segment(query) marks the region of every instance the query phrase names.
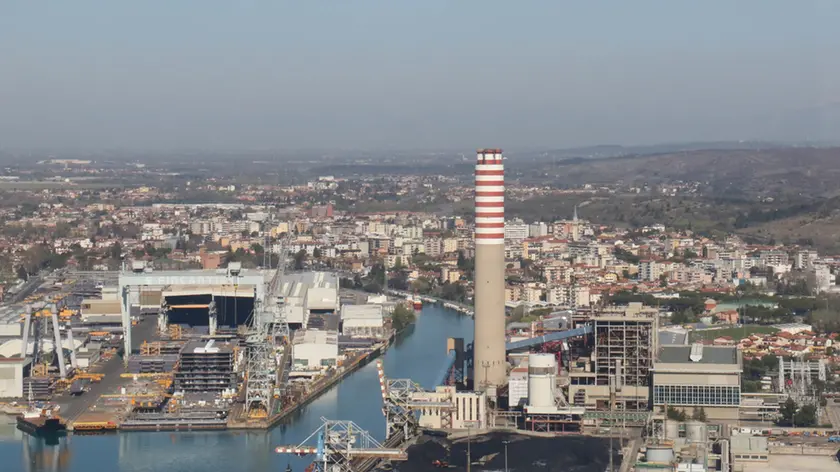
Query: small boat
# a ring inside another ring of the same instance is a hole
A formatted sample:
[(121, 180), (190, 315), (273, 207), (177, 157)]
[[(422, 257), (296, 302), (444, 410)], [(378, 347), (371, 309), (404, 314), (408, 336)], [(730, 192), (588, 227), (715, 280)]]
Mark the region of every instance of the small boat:
[(408, 303), (413, 309), (418, 311), (422, 309), (423, 304), (422, 301), (419, 297), (414, 297), (410, 296), (406, 299)]

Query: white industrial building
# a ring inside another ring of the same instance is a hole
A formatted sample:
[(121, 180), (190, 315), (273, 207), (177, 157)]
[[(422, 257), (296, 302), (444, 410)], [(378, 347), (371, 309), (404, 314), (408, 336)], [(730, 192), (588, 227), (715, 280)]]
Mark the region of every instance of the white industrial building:
[(418, 408), (421, 413), (419, 423), (421, 428), (440, 429), (453, 429), (457, 430), (470, 429), (481, 429), (487, 427), (487, 395), (483, 392), (457, 391), (454, 386), (439, 386), (432, 392), (419, 392), (412, 395), (412, 403), (416, 405), (428, 402), (429, 408)]
[[(171, 271), (154, 271), (140, 264), (133, 266), (131, 270), (120, 271), (117, 291), (121, 305), (122, 325), (125, 334), (124, 341), (127, 351), (131, 350), (131, 316), (134, 311), (145, 308), (157, 309), (160, 305), (160, 295), (165, 289), (173, 292), (182, 288), (192, 289), (198, 286), (205, 287), (202, 292), (212, 294), (212, 290), (223, 290), (235, 287), (237, 297), (245, 297), (260, 300), (264, 299), (264, 289), (273, 274), (271, 271), (252, 269), (242, 269), (240, 264), (231, 263), (227, 269)], [(247, 285), (249, 292), (244, 289)]]
[(8, 358), (0, 356), (0, 398), (20, 398), (24, 396), (23, 388), (24, 368), (30, 361), (21, 357), (16, 357)]
[(527, 365), (518, 367), (511, 370), (509, 377), (509, 407), (512, 408), (522, 407), (526, 404), (528, 397), (528, 370)]
[(342, 305), (341, 312), (342, 334), (353, 337), (378, 338), (385, 337), (384, 324), (383, 309), (381, 305), (369, 304), (364, 305)]
[(339, 356), (338, 341), (338, 331), (326, 331), (309, 329), (307, 330), (299, 330), (295, 332), (292, 343), (292, 356), (293, 364), (297, 369), (308, 370), (319, 369), (336, 365)]
[(339, 287), (337, 275), (323, 272), (305, 272), (301, 273), (286, 274), (283, 279), (279, 290), (284, 298), (284, 311), (286, 319), (292, 328), (303, 327), (307, 325), (310, 314), (314, 312), (323, 313), (336, 313), (339, 308)]

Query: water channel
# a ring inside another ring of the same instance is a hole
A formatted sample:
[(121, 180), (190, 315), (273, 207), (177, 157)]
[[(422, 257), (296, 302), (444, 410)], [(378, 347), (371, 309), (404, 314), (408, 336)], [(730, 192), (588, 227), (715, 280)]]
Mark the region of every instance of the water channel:
[[(376, 364), (372, 363), (349, 376), (339, 385), (302, 409), (287, 425), (282, 425), (269, 432), (165, 432), (149, 433), (137, 432), (96, 436), (72, 436), (65, 438), (56, 446), (50, 446), (37, 439), (24, 436), (11, 425), (0, 424), (0, 472), (97, 472), (101, 471), (118, 472), (283, 471), (289, 463), (295, 471), (302, 471), (310, 460), (273, 453), (274, 446), (299, 443), (321, 425), (321, 417), (338, 420), (352, 420), (381, 440), (385, 429)], [(394, 344), (384, 356), (385, 375), (395, 378), (411, 378), (427, 388), (431, 388), (445, 360), (446, 338), (454, 337), (472, 338), (472, 319), (440, 306), (427, 305), (423, 309), (412, 332)]]

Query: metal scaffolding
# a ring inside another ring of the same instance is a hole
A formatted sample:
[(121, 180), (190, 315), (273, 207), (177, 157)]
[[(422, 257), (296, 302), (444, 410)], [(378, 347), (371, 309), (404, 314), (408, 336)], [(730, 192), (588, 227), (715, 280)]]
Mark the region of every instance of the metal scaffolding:
[(410, 379), (389, 379), (385, 377), (382, 361), (377, 359), (377, 366), (383, 401), (383, 411), (386, 421), (386, 440), (390, 439), (396, 435), (401, 435), (404, 440), (412, 437), (418, 426), (417, 416), (414, 410), (417, 406), (414, 397), (415, 393), (424, 392), (421, 386)]
[[(656, 325), (657, 321), (655, 316), (597, 316), (593, 318), (595, 345), (595, 363), (594, 368), (596, 385), (608, 386), (617, 380), (618, 384), (624, 387), (650, 387), (651, 371), (656, 353)], [(648, 406), (648, 398), (634, 397), (618, 390), (616, 408), (630, 410), (646, 410)]]
[[(407, 452), (397, 448), (386, 448), (372, 437), (369, 433), (351, 421), (334, 421), (321, 417), (323, 425), (298, 445), (276, 447), (275, 452), (279, 454), (315, 455), (315, 460), (312, 465), (314, 470), (320, 472), (353, 472), (366, 468), (357, 465), (359, 460), (369, 463), (370, 460), (385, 459), (401, 461), (407, 460)], [(309, 444), (314, 438), (316, 442), (315, 447)]]
[(797, 360), (793, 359), (787, 361), (780, 357), (779, 360), (779, 368), (778, 391), (782, 393), (786, 393), (798, 403), (803, 403), (818, 404), (818, 395), (816, 381), (825, 382), (827, 377), (826, 364), (824, 359), (820, 359), (816, 361)]

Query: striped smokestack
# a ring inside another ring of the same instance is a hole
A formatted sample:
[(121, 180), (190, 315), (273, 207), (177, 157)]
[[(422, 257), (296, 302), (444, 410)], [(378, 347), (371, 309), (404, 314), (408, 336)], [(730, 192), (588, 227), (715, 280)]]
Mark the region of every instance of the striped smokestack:
[(485, 390), (504, 384), (506, 380), (506, 369), (504, 303), (504, 169), (501, 149), (478, 149), (477, 154), (475, 200), (475, 304), (474, 331), (474, 389)]

